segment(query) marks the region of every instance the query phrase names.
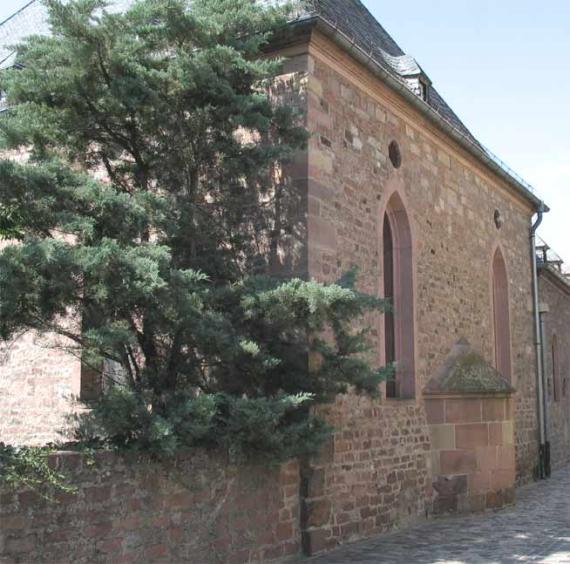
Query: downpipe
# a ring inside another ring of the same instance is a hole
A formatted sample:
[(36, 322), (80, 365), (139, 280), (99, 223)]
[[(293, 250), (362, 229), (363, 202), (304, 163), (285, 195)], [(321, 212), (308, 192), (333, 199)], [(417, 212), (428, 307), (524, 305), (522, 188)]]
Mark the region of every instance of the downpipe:
[(536, 231), (542, 222), (545, 209), (544, 203), (541, 201), (537, 211), (537, 219), (531, 227), (530, 235), (532, 262), (533, 296), (534, 331), (535, 335), (536, 369), (537, 409), (539, 432), (539, 467), (538, 471), (539, 479), (546, 479), (550, 474), (550, 447), (547, 437), (546, 404), (544, 380), (544, 365), (543, 334), (539, 304), (538, 273), (536, 246)]

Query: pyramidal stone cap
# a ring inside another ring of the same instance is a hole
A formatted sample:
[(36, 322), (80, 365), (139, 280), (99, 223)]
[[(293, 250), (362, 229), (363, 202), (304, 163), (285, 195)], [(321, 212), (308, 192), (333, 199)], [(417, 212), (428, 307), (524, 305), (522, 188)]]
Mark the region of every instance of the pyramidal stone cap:
[(510, 395), (516, 391), (508, 380), (503, 377), (494, 367), (489, 364), (481, 354), (474, 350), (468, 341), (463, 338), (455, 344), (445, 362), (425, 387), (423, 391), (425, 395)]

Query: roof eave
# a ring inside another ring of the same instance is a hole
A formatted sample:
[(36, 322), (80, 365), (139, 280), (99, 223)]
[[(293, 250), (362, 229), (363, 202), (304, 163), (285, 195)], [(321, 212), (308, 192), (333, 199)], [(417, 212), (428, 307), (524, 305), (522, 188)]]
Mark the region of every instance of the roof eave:
[(543, 201), (496, 162), (479, 146), (450, 124), (431, 107), (410, 90), (403, 82), (399, 80), (384, 68), (371, 54), (367, 53), (345, 34), (334, 24), (317, 13), (296, 22), (297, 24), (313, 26), (350, 54), (358, 61), (395, 91), (404, 97), (407, 101), (458, 143), (463, 148), (508, 184), (536, 210), (541, 209), (545, 212), (551, 211)]

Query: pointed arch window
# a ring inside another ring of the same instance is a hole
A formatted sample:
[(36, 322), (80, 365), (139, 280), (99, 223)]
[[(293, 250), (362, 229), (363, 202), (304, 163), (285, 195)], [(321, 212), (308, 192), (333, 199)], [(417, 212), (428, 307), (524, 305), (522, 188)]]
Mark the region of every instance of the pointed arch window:
[(386, 364), (394, 363), (396, 367), (395, 374), (386, 384), (386, 397), (391, 398), (415, 398), (414, 327), (412, 241), (409, 220), (402, 201), (396, 193), (390, 199), (382, 222), (383, 286), (383, 296), (391, 302), (392, 310), (384, 314), (384, 331), (383, 356)]
[(556, 333), (552, 337), (551, 351), (552, 359), (552, 375), (553, 397), (554, 401), (560, 401), (560, 377), (559, 366), (558, 343), (558, 339)]
[(508, 280), (506, 266), (503, 256), (499, 248), (496, 250), (493, 260), (493, 303), (494, 325), (495, 347), (495, 367), (507, 381), (512, 381), (511, 366), (511, 343), (508, 286)]

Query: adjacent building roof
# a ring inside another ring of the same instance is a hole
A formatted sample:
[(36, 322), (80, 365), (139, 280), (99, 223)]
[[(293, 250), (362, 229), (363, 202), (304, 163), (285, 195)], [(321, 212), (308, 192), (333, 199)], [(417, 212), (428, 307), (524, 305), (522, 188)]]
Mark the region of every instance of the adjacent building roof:
[(554, 252), (547, 243), (538, 237), (537, 240), (538, 244), (536, 249), (538, 270), (539, 274), (546, 275), (555, 283), (568, 294), (570, 294), (570, 273), (561, 257)]
[[(359, 0), (293, 0), (296, 5), (295, 16), (297, 21), (314, 20), (325, 24), (327, 28), (345, 39), (361, 53), (366, 54), (368, 61), (381, 68), (386, 77), (398, 85), (403, 93), (411, 93), (418, 99), (418, 77), (424, 77), (429, 85), (429, 94), (419, 107), (432, 118), (439, 118), (447, 131), (471, 152), (521, 192), (523, 196), (537, 206), (542, 202), (533, 194), (533, 188), (480, 144), (433, 86), (416, 60), (404, 52), (394, 40)], [(40, 0), (32, 0), (20, 10), (0, 24), (0, 69), (12, 66), (15, 62), (14, 45), (26, 37), (35, 34), (50, 34), (46, 9)], [(109, 0), (113, 10), (122, 10), (132, 4), (133, 0)], [(280, 4), (287, 0), (258, 0), (267, 4)]]

